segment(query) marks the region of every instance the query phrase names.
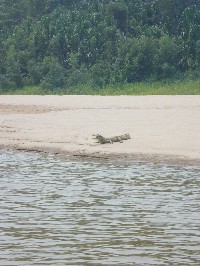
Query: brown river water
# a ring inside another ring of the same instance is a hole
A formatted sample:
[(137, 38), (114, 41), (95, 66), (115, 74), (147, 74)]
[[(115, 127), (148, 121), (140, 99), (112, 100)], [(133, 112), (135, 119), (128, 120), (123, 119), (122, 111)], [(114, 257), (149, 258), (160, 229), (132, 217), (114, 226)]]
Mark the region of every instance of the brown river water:
[(182, 265), (200, 265), (200, 166), (162, 166), (140, 163), (98, 162), (64, 159), (49, 155), (43, 155), (34, 153), (0, 150), (0, 265), (7, 266), (52, 265), (56, 266), (73, 265)]

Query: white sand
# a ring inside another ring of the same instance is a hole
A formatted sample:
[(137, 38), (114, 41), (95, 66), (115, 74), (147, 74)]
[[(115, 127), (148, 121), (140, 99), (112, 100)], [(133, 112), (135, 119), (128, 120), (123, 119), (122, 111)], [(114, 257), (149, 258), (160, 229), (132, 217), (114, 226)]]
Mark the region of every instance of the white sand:
[[(145, 159), (153, 161), (177, 160), (192, 161), (200, 161), (200, 96), (0, 96), (0, 146), (19, 149), (46, 151), (53, 151), (73, 155), (84, 155), (113, 158), (118, 157), (122, 158), (129, 157), (138, 160)], [(130, 133), (131, 139), (121, 143), (107, 144), (101, 145), (96, 143), (91, 134), (98, 134), (108, 137), (126, 133)]]

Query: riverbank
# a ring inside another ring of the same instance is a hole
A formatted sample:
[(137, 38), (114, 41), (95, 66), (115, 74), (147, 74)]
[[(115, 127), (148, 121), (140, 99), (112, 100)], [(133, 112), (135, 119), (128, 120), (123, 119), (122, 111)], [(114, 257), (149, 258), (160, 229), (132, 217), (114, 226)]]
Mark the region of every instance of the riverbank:
[(160, 81), (148, 82), (143, 82), (126, 84), (122, 84), (108, 85), (103, 88), (94, 88), (94, 86), (81, 84), (74, 86), (69, 87), (50, 90), (47, 90), (39, 86), (31, 86), (20, 88), (13, 90), (0, 91), (0, 94), (21, 95), (82, 95), (98, 95), (105, 96), (110, 95), (114, 96), (127, 95), (141, 96), (142, 95), (200, 95), (200, 79), (188, 78), (183, 76), (182, 78), (175, 80)]
[[(0, 147), (12, 148), (26, 150), (45, 151), (75, 156), (114, 159), (118, 158), (127, 160), (144, 161), (142, 160), (158, 163), (162, 162), (189, 163), (200, 163), (200, 140), (199, 136), (200, 128), (200, 96), (0, 96)], [(101, 145), (96, 143), (92, 135), (98, 133), (104, 136), (120, 135), (126, 133), (130, 133), (131, 139), (120, 143), (109, 144)]]

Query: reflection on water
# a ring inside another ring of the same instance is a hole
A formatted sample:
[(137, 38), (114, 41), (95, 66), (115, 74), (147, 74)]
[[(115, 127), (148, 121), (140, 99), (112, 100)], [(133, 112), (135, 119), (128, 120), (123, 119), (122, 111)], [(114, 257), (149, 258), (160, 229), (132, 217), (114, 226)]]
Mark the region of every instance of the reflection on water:
[(37, 265), (124, 265), (200, 265), (200, 206), (199, 167), (183, 167), (157, 166), (150, 164), (126, 164), (117, 165), (110, 163), (104, 164), (93, 162), (59, 160), (50, 155), (45, 157), (35, 153), (23, 153), (4, 150), (0, 152), (0, 248), (0, 265), (6, 266)]

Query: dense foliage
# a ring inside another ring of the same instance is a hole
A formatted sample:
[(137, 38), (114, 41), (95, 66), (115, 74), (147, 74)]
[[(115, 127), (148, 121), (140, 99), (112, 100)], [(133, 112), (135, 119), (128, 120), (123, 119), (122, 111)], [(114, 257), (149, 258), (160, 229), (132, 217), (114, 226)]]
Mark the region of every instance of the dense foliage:
[(130, 83), (145, 80), (160, 80), (172, 77), (181, 73), (200, 69), (200, 0), (194, 0), (102, 0), (0, 0), (0, 90), (5, 91), (11, 88), (17, 88), (25, 86), (39, 85), (48, 90), (52, 90), (82, 84), (89, 84), (95, 87), (102, 87), (108, 84)]

